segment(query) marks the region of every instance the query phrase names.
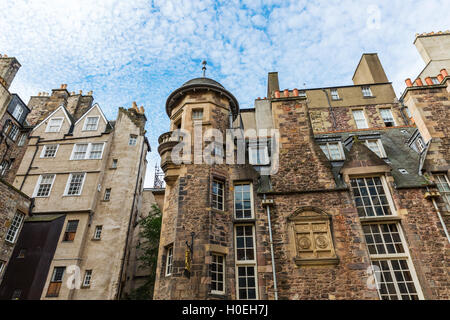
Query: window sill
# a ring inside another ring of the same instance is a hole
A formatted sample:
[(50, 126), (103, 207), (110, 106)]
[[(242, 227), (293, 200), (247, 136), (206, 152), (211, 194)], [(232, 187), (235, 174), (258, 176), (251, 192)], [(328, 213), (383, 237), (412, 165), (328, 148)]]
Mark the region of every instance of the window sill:
[(118, 168), (116, 167), (111, 167), (108, 169), (112, 170), (116, 170)]
[(224, 214), (222, 213), (227, 213), (225, 212), (227, 211), (214, 208), (211, 208), (212, 213), (213, 212), (220, 213)]
[(243, 223), (241, 224), (248, 223), (252, 223), (256, 222), (256, 219), (254, 218), (247, 218), (239, 219), (233, 218), (233, 222), (234, 224), (238, 224)]
[(324, 258), (310, 259), (306, 259), (296, 258), (294, 259), (297, 266), (303, 266), (326, 265), (335, 265), (339, 264), (339, 258), (335, 257), (336, 258)]
[(99, 241), (102, 239), (100, 238), (92, 238), (91, 241)]
[(363, 99), (369, 99), (376, 98), (376, 96), (363, 96)]
[(360, 221), (363, 222), (376, 222), (393, 221), (399, 221), (403, 219), (399, 216), (395, 215), (390, 215), (392, 216), (385, 216), (367, 217), (360, 217)]
[(334, 99), (332, 97), (331, 101), (341, 101), (344, 99), (340, 98)]
[(90, 285), (83, 285), (82, 284), (81, 289), (89, 289), (90, 287)]
[(228, 298), (227, 297), (226, 293), (215, 292), (211, 291), (212, 292), (208, 293), (208, 297), (215, 298), (224, 299)]
[(103, 200), (105, 199), (101, 200), (101, 202), (110, 202), (110, 200)]

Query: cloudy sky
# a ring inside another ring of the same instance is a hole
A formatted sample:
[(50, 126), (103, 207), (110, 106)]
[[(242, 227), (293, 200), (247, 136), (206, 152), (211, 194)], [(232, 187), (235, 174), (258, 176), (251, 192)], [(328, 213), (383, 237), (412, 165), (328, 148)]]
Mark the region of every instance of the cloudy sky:
[(267, 72), (279, 71), (280, 88), (318, 87), (351, 84), (351, 78), (362, 53), (377, 52), (388, 76), (398, 95), (404, 89), (404, 78), (415, 77), (424, 65), (413, 44), (415, 33), (450, 30), (450, 0), (408, 1), (335, 1), (241, 0), (219, 1), (179, 0), (129, 1), (107, 0), (102, 1), (82, 0), (73, 1), (41, 0), (0, 0), (0, 53), (16, 57), (22, 66), (11, 88), (27, 103), (30, 96), (42, 91), (48, 92), (66, 82), (70, 91), (94, 91), (94, 97), (110, 120), (116, 119), (118, 106), (130, 107), (133, 100), (146, 109), (148, 135), (153, 151), (148, 155), (149, 167), (145, 186), (151, 186), (153, 179), (153, 167), (159, 160), (157, 152), (157, 137), (169, 129), (169, 122), (164, 110), (165, 100), (169, 93), (191, 78), (201, 76), (201, 60), (206, 59), (208, 63), (207, 76), (217, 80), (236, 96), (242, 108), (252, 107), (255, 98), (265, 96)]

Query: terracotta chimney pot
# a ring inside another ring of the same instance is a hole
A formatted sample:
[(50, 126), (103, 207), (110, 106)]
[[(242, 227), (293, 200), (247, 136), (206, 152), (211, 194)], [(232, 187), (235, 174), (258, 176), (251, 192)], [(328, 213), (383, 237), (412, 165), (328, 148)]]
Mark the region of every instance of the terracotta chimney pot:
[(407, 78), (405, 81), (405, 82), (407, 86), (408, 87), (412, 87), (413, 86), (412, 82), (410, 78)]
[(425, 80), (427, 85), (433, 85), (433, 83), (431, 79), (431, 77), (426, 77)]
[(140, 113), (144, 114), (145, 112), (144, 108), (142, 105), (140, 108)]
[(276, 90), (275, 93), (275, 98), (280, 98), (280, 91)]
[(289, 97), (289, 90), (288, 89), (284, 89), (284, 97)]
[(441, 71), (440, 69), (440, 72), (443, 77), (447, 77), (448, 75), (448, 73), (446, 69), (442, 69)]
[(293, 90), (293, 94), (295, 97), (299, 96), (299, 92), (297, 88), (294, 88)]
[(419, 78), (418, 77), (415, 81), (416, 85), (419, 86), (423, 86), (423, 83), (421, 79)]
[(438, 81), (441, 83), (442, 82), (444, 78), (442, 74), (438, 74), (437, 77)]

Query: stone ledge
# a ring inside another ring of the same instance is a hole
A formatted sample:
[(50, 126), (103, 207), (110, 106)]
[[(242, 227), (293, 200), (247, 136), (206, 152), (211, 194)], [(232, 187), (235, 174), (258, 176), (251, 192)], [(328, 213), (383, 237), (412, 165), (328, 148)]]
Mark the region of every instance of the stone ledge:
[(339, 264), (339, 258), (335, 257), (336, 258), (325, 258), (309, 259), (305, 259), (295, 258), (294, 260), (297, 266), (308, 266), (319, 265), (317, 266), (324, 265), (335, 265)]

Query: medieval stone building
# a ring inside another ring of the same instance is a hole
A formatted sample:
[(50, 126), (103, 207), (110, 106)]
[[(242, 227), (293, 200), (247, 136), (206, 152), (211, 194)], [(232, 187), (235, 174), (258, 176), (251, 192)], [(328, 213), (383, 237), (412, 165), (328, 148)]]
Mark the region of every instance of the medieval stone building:
[[(269, 73), (267, 98), (257, 99), (253, 109), (240, 109), (236, 98), (217, 81), (204, 77), (190, 80), (170, 94), (165, 105), (171, 124), (170, 131), (160, 136), (158, 150), (165, 175), (166, 187), (155, 293), (154, 299), (450, 299), (449, 255), (450, 169), (450, 78), (445, 70), (449, 68), (450, 36), (446, 33), (416, 35), (415, 44), (428, 64), (413, 85), (409, 79), (401, 99), (397, 98), (376, 53), (363, 54), (353, 77), (353, 85), (280, 91), (278, 73)], [(228, 129), (242, 133), (245, 139), (232, 138), (232, 143), (215, 137), (226, 136)], [(242, 142), (247, 150), (244, 163), (227, 161), (239, 158), (239, 146)], [(212, 164), (207, 162), (208, 154), (213, 156)]]

